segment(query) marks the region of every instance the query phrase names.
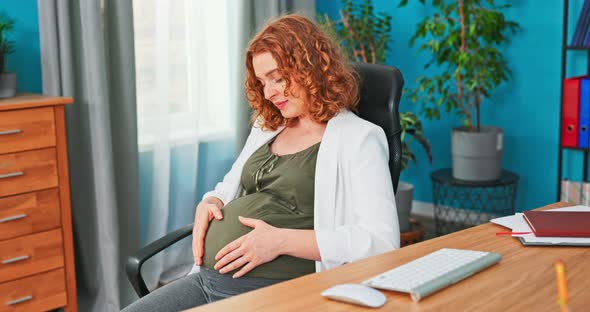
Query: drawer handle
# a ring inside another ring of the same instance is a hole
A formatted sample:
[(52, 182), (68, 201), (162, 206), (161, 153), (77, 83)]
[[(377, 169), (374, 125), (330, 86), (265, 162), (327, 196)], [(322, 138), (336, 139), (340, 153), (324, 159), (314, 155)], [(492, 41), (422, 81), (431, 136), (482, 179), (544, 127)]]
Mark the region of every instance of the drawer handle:
[(0, 179), (9, 178), (13, 177), (22, 176), (24, 173), (21, 171), (17, 172), (15, 172), (6, 174), (2, 174), (0, 175)]
[(22, 255), (24, 256), (13, 257), (15, 258), (7, 259), (2, 261), (2, 264), (9, 264), (21, 261), (26, 260), (30, 258), (30, 256), (26, 255)]
[(22, 132), (22, 130), (18, 129), (14, 129), (12, 130), (0, 131), (0, 135), (6, 135), (17, 134)]
[(14, 305), (34, 299), (33, 298), (33, 296), (29, 295), (10, 301), (8, 301), (5, 303), (7, 306)]
[(20, 214), (4, 218), (0, 219), (0, 223), (3, 223), (16, 220), (22, 219), (28, 216), (26, 215), (28, 214), (23, 213), (21, 214)]

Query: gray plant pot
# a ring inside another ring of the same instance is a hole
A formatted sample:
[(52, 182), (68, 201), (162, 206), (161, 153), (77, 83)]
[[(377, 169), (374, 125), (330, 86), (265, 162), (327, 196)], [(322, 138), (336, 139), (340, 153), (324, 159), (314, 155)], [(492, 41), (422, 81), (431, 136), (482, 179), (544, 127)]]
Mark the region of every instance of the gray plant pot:
[(399, 182), (395, 198), (396, 203), (399, 222), (400, 232), (406, 232), (410, 230), (410, 214), (412, 206), (413, 194), (414, 185), (407, 183), (403, 182)]
[(16, 94), (16, 73), (12, 72), (8, 73), (4, 72), (5, 73), (0, 73), (0, 98), (5, 98), (14, 97)]
[(481, 126), (481, 132), (469, 132), (466, 127), (457, 127), (452, 129), (452, 136), (451, 140), (452, 150), (452, 175), (456, 179), (471, 181), (487, 181), (499, 179), (501, 175), (501, 165), (503, 146), (503, 132), (502, 128)]

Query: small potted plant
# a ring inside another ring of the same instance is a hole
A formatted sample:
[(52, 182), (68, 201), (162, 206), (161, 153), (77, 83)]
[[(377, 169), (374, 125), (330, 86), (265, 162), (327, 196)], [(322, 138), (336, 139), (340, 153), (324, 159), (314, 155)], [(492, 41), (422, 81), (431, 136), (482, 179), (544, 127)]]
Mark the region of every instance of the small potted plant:
[(14, 31), (14, 20), (5, 15), (3, 13), (0, 17), (0, 98), (14, 97), (16, 93), (16, 73), (6, 71), (6, 56), (14, 52), (14, 42), (7, 37)]
[[(447, 1), (433, 0), (430, 5), (437, 10), (417, 24), (416, 31), (410, 41), (410, 47), (420, 38), (421, 44), (418, 50), (431, 52), (431, 59), (425, 66), (426, 72), (432, 64), (438, 67), (434, 72), (417, 78), (417, 85), (411, 92), (412, 101), (421, 105), (423, 114), (430, 119), (440, 119), (441, 111), (449, 112), (453, 111), (464, 120), (464, 126), (453, 128), (451, 137), (452, 163), (453, 177), (461, 180), (478, 181), (494, 180), (500, 178), (503, 143), (503, 130), (496, 127), (485, 127), (480, 124), (480, 106), (499, 84), (507, 81), (511, 73), (500, 46), (508, 41), (507, 35), (516, 31), (518, 24), (506, 19), (501, 11), (511, 5), (496, 5), (493, 0), (467, 0)], [(402, 0), (398, 6), (405, 6), (408, 1)], [(426, 0), (419, 0), (423, 5)]]
[[(327, 16), (319, 17), (320, 23), (326, 27), (328, 32), (332, 33), (338, 40), (345, 54), (353, 61), (368, 63), (385, 63), (391, 29), (391, 16), (385, 13), (375, 14), (370, 0), (366, 0), (358, 5), (353, 4), (351, 0), (343, 0), (339, 21), (333, 21)], [(400, 112), (400, 119), (402, 147), (402, 171), (409, 165), (410, 161), (416, 162), (416, 157), (410, 144), (414, 139), (423, 147), (431, 162), (432, 158), (430, 151), (430, 145), (423, 133), (422, 125), (418, 117), (410, 112)], [(412, 205), (414, 185), (400, 181), (395, 196), (400, 228), (401, 232), (411, 231), (410, 214)]]

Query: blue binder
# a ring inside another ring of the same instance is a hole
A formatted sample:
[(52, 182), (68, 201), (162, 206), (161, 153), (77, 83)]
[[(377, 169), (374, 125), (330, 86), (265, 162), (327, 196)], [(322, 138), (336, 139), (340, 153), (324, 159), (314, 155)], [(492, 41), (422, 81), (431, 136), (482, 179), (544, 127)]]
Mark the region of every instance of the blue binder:
[(583, 148), (589, 148), (590, 146), (590, 86), (590, 78), (583, 78), (580, 82), (580, 99), (579, 103), (580, 107), (578, 139), (578, 147)]

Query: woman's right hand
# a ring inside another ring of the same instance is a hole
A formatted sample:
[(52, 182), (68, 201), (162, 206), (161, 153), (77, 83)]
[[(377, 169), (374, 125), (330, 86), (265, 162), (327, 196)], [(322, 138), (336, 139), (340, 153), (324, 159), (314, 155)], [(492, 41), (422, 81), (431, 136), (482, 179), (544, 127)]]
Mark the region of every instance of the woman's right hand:
[(196, 208), (194, 224), (192, 235), (193, 235), (192, 246), (194, 260), (197, 265), (202, 265), (202, 258), (204, 254), (204, 247), (205, 237), (210, 221), (214, 218), (218, 220), (223, 219), (223, 214), (221, 210), (223, 207), (223, 202), (219, 199), (215, 197), (208, 197), (201, 201)]

